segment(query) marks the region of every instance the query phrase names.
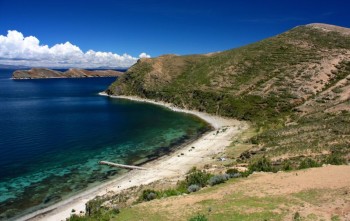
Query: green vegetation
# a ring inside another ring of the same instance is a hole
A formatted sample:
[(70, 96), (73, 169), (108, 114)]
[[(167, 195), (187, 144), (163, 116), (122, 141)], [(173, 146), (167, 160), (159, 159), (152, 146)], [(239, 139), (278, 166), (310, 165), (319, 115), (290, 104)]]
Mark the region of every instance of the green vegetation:
[[(307, 26), (300, 26), (277, 36), (240, 48), (207, 55), (197, 55), (183, 56), (167, 55), (156, 58), (140, 60), (107, 89), (107, 93), (115, 95), (132, 95), (171, 103), (178, 106), (207, 112), (213, 114), (249, 121), (252, 128), (235, 141), (227, 151), (228, 159), (227, 166), (233, 166), (237, 164), (249, 164), (248, 169), (245, 173), (234, 169), (228, 169), (225, 174), (214, 175), (194, 168), (187, 174), (186, 178), (171, 189), (161, 190), (146, 189), (138, 195), (138, 202), (186, 194), (202, 195), (212, 193), (239, 179), (230, 178), (246, 177), (255, 172), (268, 172), (287, 171), (321, 166), (325, 164), (341, 165), (349, 162), (350, 150), (350, 102), (346, 97), (349, 92), (350, 78), (350, 61), (339, 59), (348, 55), (350, 48), (350, 38), (337, 32), (325, 31)], [(87, 205), (88, 216), (84, 218), (73, 216), (70, 220), (92, 220), (98, 215), (100, 220), (138, 220), (141, 216), (148, 220), (166, 220), (175, 215), (181, 220), (283, 220), (288, 212), (293, 220), (316, 220), (313, 213), (303, 217), (298, 211), (289, 211), (292, 205), (303, 203), (317, 204), (322, 198), (320, 192), (308, 191), (286, 197), (273, 196), (269, 197), (254, 197), (237, 192), (224, 196), (219, 199), (201, 200), (194, 204), (195, 210), (185, 213), (178, 211), (168, 211), (163, 208), (163, 212), (155, 212), (138, 204), (132, 208), (123, 208), (117, 216), (113, 218), (119, 211), (103, 206), (103, 200), (97, 199)], [(198, 191), (203, 187), (216, 185), (221, 185)], [(339, 220), (336, 215), (331, 220)]]
[[(320, 71), (320, 61), (328, 55), (324, 50), (333, 50), (350, 49), (350, 42), (348, 38), (335, 32), (323, 32), (309, 27), (301, 26), (280, 35), (243, 47), (214, 54), (210, 56), (199, 55), (185, 56), (164, 56), (153, 59), (147, 59), (140, 61), (108, 89), (108, 93), (113, 94), (136, 95), (142, 97), (169, 102), (182, 107), (186, 107), (230, 117), (257, 122), (262, 124), (272, 120), (277, 122), (290, 113), (292, 109), (298, 105), (298, 100), (303, 96), (312, 97), (312, 93), (293, 90), (307, 83), (312, 83), (311, 73), (315, 74)], [(343, 78), (343, 74), (335, 74), (328, 86)], [(161, 63), (162, 69), (158, 68)], [(308, 72), (309, 65), (311, 70)]]
[[(252, 163), (258, 167), (252, 170), (271, 171), (297, 169), (302, 161), (301, 167), (308, 167), (323, 163), (336, 164), (342, 164), (348, 161), (344, 158), (350, 151), (349, 145), (350, 127), (350, 102), (340, 98), (350, 92), (347, 87), (350, 83), (350, 60), (339, 60), (339, 55), (344, 55), (350, 51), (350, 42), (349, 37), (333, 31), (328, 32), (308, 26), (300, 26), (279, 35), (247, 46), (208, 55), (197, 55), (183, 56), (167, 55), (152, 59), (142, 59), (135, 65), (122, 77), (110, 86), (107, 92), (111, 94), (133, 95), (172, 103), (180, 107), (184, 107), (219, 115), (250, 121), (252, 126), (257, 132), (244, 147), (247, 152), (235, 157), (237, 163)], [(269, 164), (259, 165), (255, 163), (264, 156), (274, 161)], [(249, 149), (258, 147), (264, 150), (251, 154)], [(304, 160), (309, 157), (316, 162), (308, 166)], [(338, 64), (332, 65), (332, 59), (338, 59)], [(319, 78), (322, 74), (328, 77)], [(283, 159), (278, 158), (283, 155)], [(336, 150), (337, 154), (332, 153)]]
[(208, 221), (208, 220), (205, 215), (204, 215), (199, 214), (189, 219), (189, 221)]
[(191, 193), (199, 191), (202, 188), (209, 185), (212, 186), (223, 183), (231, 178), (237, 178), (243, 176), (238, 171), (232, 174), (225, 174), (215, 175), (208, 173), (204, 171), (198, 170), (194, 166), (188, 173), (185, 180), (178, 182), (175, 188), (160, 190), (159, 191), (150, 189), (143, 190), (141, 195), (138, 200), (138, 202), (146, 201), (150, 201), (158, 198), (158, 199), (172, 196), (181, 195), (187, 193)]
[(301, 219), (301, 217), (299, 213), (299, 212), (296, 212), (293, 217), (293, 220), (298, 221), (302, 220)]
[(270, 172), (274, 171), (273, 166), (272, 168), (271, 161), (269, 159), (264, 156), (261, 158), (260, 158), (254, 162), (250, 163), (249, 168), (250, 171), (254, 171), (261, 172), (261, 171), (266, 172)]

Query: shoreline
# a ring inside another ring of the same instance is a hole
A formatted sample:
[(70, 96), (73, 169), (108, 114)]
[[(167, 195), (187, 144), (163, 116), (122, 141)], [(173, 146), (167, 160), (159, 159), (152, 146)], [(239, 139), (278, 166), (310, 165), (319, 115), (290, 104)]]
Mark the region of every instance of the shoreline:
[[(209, 123), (214, 129), (207, 132), (195, 140), (180, 146), (179, 148), (167, 155), (162, 156), (152, 161), (148, 162), (142, 165), (148, 170), (132, 170), (113, 179), (48, 207), (26, 215), (17, 220), (44, 220), (53, 221), (64, 220), (70, 216), (73, 208), (78, 215), (80, 211), (85, 211), (85, 203), (93, 198), (112, 192), (117, 193), (128, 188), (141, 185), (146, 185), (159, 180), (167, 178), (180, 178), (185, 175), (188, 170), (194, 166), (207, 163), (213, 161), (212, 156), (223, 152), (226, 147), (231, 144), (233, 137), (249, 127), (247, 124), (238, 120), (220, 117), (197, 111), (182, 109), (168, 103), (162, 102), (130, 96), (110, 96), (103, 92), (98, 95), (107, 96), (116, 99), (125, 99), (140, 102), (145, 102), (165, 107), (173, 111), (186, 113), (194, 115)], [(195, 147), (190, 153), (187, 149), (191, 149)], [(181, 155), (183, 151), (185, 154)]]

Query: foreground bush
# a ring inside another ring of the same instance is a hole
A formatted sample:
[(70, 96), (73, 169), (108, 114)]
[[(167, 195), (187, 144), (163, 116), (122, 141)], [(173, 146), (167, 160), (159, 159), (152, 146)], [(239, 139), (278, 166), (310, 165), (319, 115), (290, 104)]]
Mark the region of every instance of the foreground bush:
[(306, 158), (299, 164), (299, 168), (297, 169), (303, 169), (315, 167), (320, 167), (321, 165), (316, 161), (310, 158)]
[(206, 215), (199, 214), (189, 219), (189, 221), (208, 221), (208, 219), (204, 216)]
[(187, 188), (187, 190), (189, 193), (196, 192), (201, 189), (200, 186), (199, 186), (195, 184), (191, 185)]
[(212, 175), (204, 171), (196, 170), (195, 171), (186, 176), (185, 182), (187, 186), (188, 187), (192, 185), (199, 185), (197, 186), (202, 187), (206, 186), (208, 181)]
[(329, 155), (324, 161), (325, 164), (337, 165), (341, 165), (346, 164), (346, 160), (339, 154), (333, 153)]
[(144, 190), (143, 190), (140, 201), (150, 201), (157, 198), (158, 195), (156, 191), (148, 189)]
[(258, 160), (254, 162), (249, 165), (249, 170), (252, 172), (256, 171), (257, 172), (275, 172), (274, 168), (273, 168), (270, 160), (264, 156), (263, 157), (258, 159)]
[(213, 186), (218, 184), (223, 183), (229, 179), (231, 177), (227, 174), (223, 174), (225, 175), (216, 175), (210, 178), (208, 182), (209, 185)]
[(230, 178), (235, 178), (242, 177), (242, 174), (236, 169), (228, 169), (226, 172), (226, 173), (229, 177)]

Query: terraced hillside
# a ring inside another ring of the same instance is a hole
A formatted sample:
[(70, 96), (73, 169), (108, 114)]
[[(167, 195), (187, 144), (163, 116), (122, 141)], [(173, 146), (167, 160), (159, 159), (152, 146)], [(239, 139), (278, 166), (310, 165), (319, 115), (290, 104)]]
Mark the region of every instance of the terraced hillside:
[(108, 88), (107, 93), (115, 95), (132, 95), (169, 102), (181, 107), (199, 110), (214, 114), (251, 121), (256, 129), (256, 135), (246, 141), (254, 151), (248, 150), (240, 156), (231, 160), (238, 162), (249, 162), (253, 159), (267, 156), (278, 164), (282, 164), (287, 159), (292, 161), (293, 166), (297, 167), (302, 160), (309, 157), (324, 162), (334, 153), (341, 155), (342, 160), (348, 160), (350, 151), (350, 29), (324, 24), (312, 24), (298, 27), (274, 37), (239, 48), (205, 55), (191, 55), (185, 56), (167, 55), (149, 59), (141, 59), (113, 84)]

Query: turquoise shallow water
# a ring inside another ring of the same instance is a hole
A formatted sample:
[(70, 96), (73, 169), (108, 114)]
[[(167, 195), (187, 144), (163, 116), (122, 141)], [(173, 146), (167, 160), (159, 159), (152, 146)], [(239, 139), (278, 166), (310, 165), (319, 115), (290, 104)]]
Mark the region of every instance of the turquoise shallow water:
[(141, 163), (167, 153), (180, 144), (192, 139), (209, 130), (209, 126), (201, 120), (190, 115), (173, 112), (165, 108), (154, 105), (110, 98), (97, 95), (116, 79), (112, 78), (62, 79), (27, 80), (10, 80), (11, 70), (0, 70), (0, 220), (16, 217), (47, 206), (117, 176), (123, 171), (98, 165), (98, 161), (103, 160), (129, 164)]

